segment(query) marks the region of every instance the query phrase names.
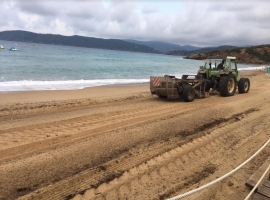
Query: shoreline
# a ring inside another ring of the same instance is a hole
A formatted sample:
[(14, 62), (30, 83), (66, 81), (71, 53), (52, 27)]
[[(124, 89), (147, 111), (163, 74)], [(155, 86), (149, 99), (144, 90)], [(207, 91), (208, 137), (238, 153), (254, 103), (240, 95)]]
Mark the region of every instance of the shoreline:
[(148, 84), (151, 82), (146, 82), (142, 83), (131, 83), (115, 84), (101, 85), (93, 86), (89, 86), (81, 88), (73, 89), (49, 89), (45, 90), (47, 89), (41, 90), (36, 89), (29, 90), (25, 90), (9, 91), (0, 91), (0, 94), (11, 93), (18, 93), (25, 92), (46, 91), (61, 91), (82, 90), (87, 88), (100, 87), (112, 87), (117, 86), (121, 87), (132, 86), (138, 86), (146, 84)]
[[(122, 98), (129, 97), (135, 95), (149, 93), (150, 96), (150, 88), (149, 83), (130, 83), (128, 84), (105, 85), (101, 86), (87, 87), (82, 89), (64, 90), (38, 90), (24, 91), (0, 92), (0, 104), (5, 105), (3, 104), (24, 103), (35, 103), (51, 101), (77, 100), (80, 99), (104, 100), (108, 99), (117, 98)], [(260, 75), (264, 76), (265, 71), (261, 70), (240, 70), (240, 77), (250, 77)]]
[[(107, 79), (81, 80), (70, 80), (62, 81), (64, 80), (46, 81), (40, 81), (38, 80), (34, 81), (30, 80), (10, 81), (4, 81), (0, 82), (0, 94), (13, 93), (23, 92), (36, 91), (59, 91), (82, 90), (86, 88), (99, 87), (101, 86), (108, 87), (120, 86), (123, 87), (131, 85), (138, 85), (149, 84), (149, 78), (145, 79), (129, 79), (122, 81), (116, 81), (111, 79), (105, 80)], [(249, 65), (245, 68), (238, 68), (241, 73), (244, 71), (264, 71), (268, 66), (256, 65)], [(177, 75), (177, 78), (181, 78), (181, 73)], [(198, 71), (193, 71), (195, 72), (190, 74), (196, 74)]]
[(83, 89), (73, 90), (44, 90), (22, 91), (4, 93), (0, 93), (0, 104), (21, 103), (33, 103), (49, 101), (60, 101), (67, 100), (84, 99), (88, 98), (93, 99), (98, 99), (100, 100), (109, 99), (113, 97), (117, 97), (120, 98), (140, 93), (145, 92), (149, 92), (150, 93), (149, 84), (134, 84), (112, 85), (101, 86), (87, 87)]

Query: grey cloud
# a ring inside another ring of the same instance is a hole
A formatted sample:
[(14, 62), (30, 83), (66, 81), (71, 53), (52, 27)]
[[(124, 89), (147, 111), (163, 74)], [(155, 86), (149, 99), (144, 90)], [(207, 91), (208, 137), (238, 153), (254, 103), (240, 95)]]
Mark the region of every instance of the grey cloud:
[(148, 6), (144, 6), (142, 9), (142, 12), (143, 14), (147, 14), (156, 13), (158, 10), (157, 6), (153, 5), (153, 6), (146, 5)]
[[(38, 1), (26, 0), (27, 1), (19, 0), (9, 1), (5, 0), (0, 2), (1, 10), (1, 16), (0, 25), (1, 30), (10, 28), (15, 29), (24, 29), (29, 31), (38, 32), (54, 33), (66, 35), (73, 34), (78, 34), (91, 37), (118, 38), (127, 38), (145, 40), (159, 40), (176, 43), (181, 45), (188, 44), (202, 46), (231, 44), (229, 45), (241, 45), (269, 43), (270, 39), (270, 14), (269, 10), (270, 6), (270, 2), (262, 0), (240, 0), (236, 2), (231, 0), (221, 1), (203, 0), (205, 1), (194, 0), (190, 1), (184, 0), (178, 14), (173, 14), (157, 6), (158, 0), (153, 3), (149, 0), (145, 5), (142, 0), (124, 1), (114, 0), (110, 1), (86, 0), (56, 0), (42, 0)], [(167, 1), (169, 5), (175, 1)], [(35, 18), (35, 22), (27, 20)]]
[(18, 0), (13, 2), (15, 2), (15, 7), (19, 8), (22, 12), (30, 13), (32, 14), (36, 14), (44, 16), (55, 16), (59, 15), (60, 12), (61, 14), (63, 3), (51, 0), (32, 1), (31, 0), (21, 1), (23, 0)]
[(128, 19), (134, 15), (137, 15), (134, 12), (135, 3), (131, 1), (132, 2), (124, 2), (120, 4), (121, 3), (115, 3), (111, 10), (112, 10), (111, 15), (111, 19), (112, 21), (115, 20), (119, 22), (124, 22), (128, 20)]
[(75, 3), (73, 2), (66, 6), (66, 14), (65, 12), (66, 17), (73, 17), (85, 19), (86, 18), (95, 18), (99, 19), (106, 18), (109, 16), (105, 14), (107, 14), (110, 12), (108, 8), (105, 8), (101, 1), (95, 1), (93, 2), (89, 1), (85, 3), (81, 2)]

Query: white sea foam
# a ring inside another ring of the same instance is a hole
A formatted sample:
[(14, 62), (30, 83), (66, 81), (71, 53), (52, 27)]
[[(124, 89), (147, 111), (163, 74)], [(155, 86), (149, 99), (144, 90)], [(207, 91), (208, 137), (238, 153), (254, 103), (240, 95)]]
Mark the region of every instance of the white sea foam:
[(105, 85), (132, 84), (145, 83), (149, 82), (149, 79), (101, 79), (97, 80), (79, 80), (57, 81), (32, 81), (30, 80), (16, 81), (0, 82), (0, 91), (3, 92), (21, 91), (40, 90), (71, 90), (82, 89), (86, 87), (92, 87)]
[(253, 66), (245, 67), (248, 65), (244, 65), (246, 66), (244, 67), (239, 68), (240, 72), (242, 70), (264, 70), (269, 66), (263, 66), (265, 65), (261, 66)]

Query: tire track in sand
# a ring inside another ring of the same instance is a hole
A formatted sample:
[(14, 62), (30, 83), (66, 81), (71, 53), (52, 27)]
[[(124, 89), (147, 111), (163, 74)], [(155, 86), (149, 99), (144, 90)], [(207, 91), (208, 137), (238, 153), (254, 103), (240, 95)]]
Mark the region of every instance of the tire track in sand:
[[(92, 199), (115, 199), (119, 198), (142, 199), (150, 199), (145, 189), (153, 190), (161, 196), (151, 197), (150, 200), (171, 194), (175, 189), (181, 187), (185, 188), (193, 184), (195, 177), (190, 174), (185, 173), (185, 168), (194, 169), (193, 172), (202, 173), (209, 175), (213, 173), (218, 169), (219, 163), (214, 163), (212, 159), (216, 160), (227, 151), (230, 146), (234, 146), (251, 134), (249, 132), (250, 128), (255, 126), (263, 119), (265, 123), (270, 118), (266, 116), (270, 109), (266, 109), (263, 114), (257, 115), (256, 112), (249, 114), (250, 116), (230, 124), (226, 124), (220, 128), (214, 128), (209, 135), (203, 136), (187, 144), (162, 154), (158, 156), (161, 147), (153, 148), (145, 155), (144, 154), (133, 157), (126, 158), (119, 162), (111, 164), (114, 160), (98, 168), (87, 170), (75, 176), (59, 182), (52, 186), (47, 188), (43, 188), (20, 199), (27, 199), (31, 196), (36, 198), (43, 199), (50, 196), (54, 199), (70, 198), (73, 194), (85, 190), (82, 188), (93, 188), (88, 190), (82, 195), (77, 195), (76, 198)], [(238, 131), (244, 131), (247, 133), (240, 138), (234, 137)], [(217, 146), (223, 147), (217, 152), (213, 152), (212, 149)], [(142, 187), (144, 192), (140, 193), (140, 187)], [(164, 186), (164, 179), (168, 180)], [(138, 189), (133, 190), (135, 184)], [(226, 146), (224, 146), (224, 141), (227, 141)], [(71, 194), (67, 198), (66, 194)], [(162, 193), (159, 191), (168, 191)], [(152, 157), (146, 162), (144, 161)], [(176, 179), (172, 180), (173, 176)], [(205, 177), (201, 177), (203, 180)], [(203, 156), (204, 160), (201, 159)]]
[[(117, 112), (108, 113), (102, 116), (92, 115), (75, 118), (67, 120), (35, 125), (9, 129), (0, 130), (0, 151), (2, 148), (3, 152), (2, 151), (3, 158), (6, 158), (4, 151), (9, 148), (14, 156), (15, 152), (10, 149), (14, 149), (15, 146), (17, 150), (16, 152), (22, 152), (23, 149), (27, 150), (30, 145), (34, 147), (38, 142), (39, 147), (44, 146), (42, 143), (45, 143), (49, 145), (58, 143), (60, 141), (66, 141), (74, 138), (74, 136), (70, 137), (70, 135), (77, 135), (81, 138), (82, 132), (93, 130), (94, 131), (99, 128), (113, 125), (125, 120), (126, 122), (134, 116), (145, 116), (149, 115), (149, 118), (154, 117), (148, 113), (160, 113), (165, 115), (164, 111), (170, 111), (169, 109), (173, 110), (172, 113), (176, 110), (181, 110), (180, 114), (181, 113), (186, 111), (186, 105), (179, 105), (177, 102), (172, 105), (165, 105), (152, 107), (146, 109), (145, 107), (140, 109)], [(227, 99), (221, 98), (221, 102), (228, 103), (234, 101), (234, 98)], [(207, 101), (202, 101), (199, 105), (206, 107), (210, 107)], [(236, 99), (241, 99), (245, 98), (243, 94)]]
[[(73, 142), (84, 139), (91, 136), (95, 134), (112, 131), (121, 128), (125, 128), (134, 126), (143, 123), (154, 121), (168, 115), (175, 116), (184, 113), (193, 109), (189, 107), (184, 108), (177, 111), (176, 110), (177, 105), (170, 106), (168, 105), (156, 114), (156, 112), (149, 112), (149, 110), (145, 109), (133, 116), (130, 116), (129, 113), (124, 113), (123, 116), (116, 116), (114, 122), (110, 121), (109, 123), (104, 125), (104, 118), (101, 118), (101, 121), (99, 123), (100, 126), (96, 128), (90, 128), (84, 132), (80, 130), (74, 134), (64, 135), (58, 137), (47, 139), (47, 138), (41, 141), (36, 141), (22, 145), (4, 149), (0, 150), (0, 159), (3, 160), (20, 157), (23, 155), (25, 156), (38, 151), (43, 150), (47, 150), (51, 148), (55, 148), (58, 145), (65, 144), (68, 142)], [(69, 131), (73, 132), (71, 131), (74, 124), (69, 127)], [(12, 137), (12, 142), (13, 142), (16, 137)], [(155, 109), (160, 109), (159, 107)], [(19, 134), (22, 135), (22, 133)]]

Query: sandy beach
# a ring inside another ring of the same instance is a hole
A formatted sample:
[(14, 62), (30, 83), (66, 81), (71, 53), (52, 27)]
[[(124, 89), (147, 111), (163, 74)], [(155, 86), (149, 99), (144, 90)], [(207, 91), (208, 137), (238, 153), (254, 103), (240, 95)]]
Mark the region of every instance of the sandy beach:
[(80, 90), (59, 90), (39, 91), (17, 92), (4, 93), (0, 94), (1, 95), (0, 104), (15, 103), (31, 103), (40, 102), (57, 101), (83, 99), (88, 98), (100, 100), (114, 98), (120, 98), (125, 96), (129, 96), (133, 94), (138, 94), (142, 92), (148, 91), (149, 87), (149, 84), (139, 84), (135, 85), (129, 84), (131, 85), (124, 85), (102, 86), (85, 88)]
[[(196, 99), (188, 104), (181, 99), (161, 99), (150, 94), (149, 84), (106, 86), (87, 88), (80, 90), (50, 91), (39, 91), (0, 93), (0, 200), (9, 199), (120, 199), (166, 199), (184, 193), (208, 183), (222, 176), (237, 167), (256, 152), (270, 137), (270, 78), (265, 78), (265, 71), (242, 71), (240, 76), (250, 78), (251, 86), (249, 93), (243, 94), (237, 93), (231, 97), (222, 97), (216, 92), (211, 93), (209, 98)], [(244, 199), (251, 190), (245, 186), (245, 182), (270, 156), (269, 144), (260, 154), (238, 171), (225, 179), (206, 189), (185, 198), (205, 200), (211, 199), (221, 200), (226, 199), (235, 200)]]

